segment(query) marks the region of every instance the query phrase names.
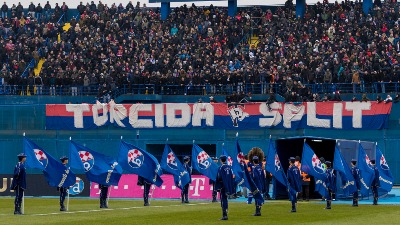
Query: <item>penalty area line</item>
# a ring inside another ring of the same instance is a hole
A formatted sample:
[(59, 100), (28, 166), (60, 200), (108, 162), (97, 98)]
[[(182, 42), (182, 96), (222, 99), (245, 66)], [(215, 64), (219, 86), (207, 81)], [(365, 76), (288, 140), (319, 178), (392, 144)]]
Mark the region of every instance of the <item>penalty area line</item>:
[[(84, 213), (97, 212), (105, 211), (122, 210), (140, 209), (147, 208), (160, 208), (171, 207), (188, 206), (205, 205), (210, 203), (199, 203), (197, 204), (180, 204), (160, 206), (149, 206), (151, 207), (139, 206), (132, 207), (116, 208), (99, 209), (93, 210), (83, 210), (75, 211), (59, 212), (43, 214), (29, 214), (25, 216), (49, 216), (53, 215), (72, 214)], [(8, 215), (6, 214), (0, 214), (1, 215)]]

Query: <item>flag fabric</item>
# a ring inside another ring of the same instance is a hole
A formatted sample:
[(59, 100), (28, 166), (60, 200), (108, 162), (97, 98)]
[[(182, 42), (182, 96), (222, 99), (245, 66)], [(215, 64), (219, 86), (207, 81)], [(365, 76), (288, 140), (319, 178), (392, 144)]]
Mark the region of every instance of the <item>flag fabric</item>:
[(174, 180), (178, 188), (183, 189), (184, 186), (190, 182), (190, 177), (184, 166), (181, 163), (172, 150), (168, 144), (166, 144), (164, 148), (164, 150), (161, 161), (161, 168), (163, 169), (174, 176)]
[(193, 144), (192, 151), (192, 167), (205, 176), (214, 181), (216, 181), (216, 179), (218, 171), (218, 166), (206, 152), (196, 144)]
[(369, 194), (370, 187), (374, 178), (374, 174), (375, 174), (373, 167), (368, 156), (362, 146), (359, 143), (358, 158), (358, 167), (360, 170), (360, 180), (361, 186), (360, 193), (364, 196), (368, 196)]
[(235, 175), (235, 179), (236, 185), (241, 185), (243, 182), (243, 171), (241, 170), (235, 170), (233, 167), (233, 158), (231, 156), (227, 151), (224, 145), (222, 148), (222, 155), (228, 156), (227, 157), (227, 165), (231, 166), (234, 174)]
[(301, 171), (302, 171), (314, 177), (315, 181), (315, 191), (319, 192), (324, 197), (328, 195), (328, 189), (325, 182), (326, 180), (325, 170), (323, 165), (319, 159), (311, 148), (307, 143), (304, 143), (303, 148), (302, 158), (301, 165)]
[(244, 187), (248, 187), (250, 186), (246, 177), (244, 174), (244, 170), (245, 158), (243, 153), (241, 150), (241, 148), (238, 140), (236, 140), (235, 149), (235, 156), (237, 156), (232, 159), (232, 170), (234, 171), (235, 177), (236, 182), (237, 180), (237, 185)]
[[(379, 176), (380, 186), (381, 188), (388, 192), (390, 192), (393, 186), (394, 179), (391, 172), (389, 167), (385, 159), (385, 158), (380, 149), (376, 145), (376, 166), (379, 172)], [(379, 161), (379, 165), (378, 163)]]
[(285, 173), (281, 165), (280, 160), (275, 147), (272, 141), (270, 140), (268, 153), (267, 154), (266, 163), (266, 167), (265, 169), (274, 176), (276, 180), (286, 187), (288, 186), (288, 181)]
[(244, 164), (244, 180), (246, 180), (245, 184), (249, 186), (246, 186), (250, 191), (252, 194), (256, 202), (256, 205), (260, 205), (264, 204), (264, 200), (262, 194), (258, 188), (257, 187), (250, 173), (246, 164)]
[(158, 161), (154, 156), (143, 149), (140, 148), (124, 141), (121, 141), (118, 157), (118, 162), (123, 169), (131, 173), (136, 174), (144, 178), (151, 183), (159, 187), (162, 185), (163, 181), (161, 178), (162, 172), (161, 167)]
[(69, 161), (72, 168), (85, 171), (86, 176), (89, 181), (97, 183), (103, 185), (108, 186), (112, 185), (117, 186), (122, 174), (122, 168), (116, 160), (109, 156), (104, 155), (86, 147), (71, 141), (70, 146), (70, 157)]
[(341, 179), (341, 186), (344, 192), (345, 196), (348, 196), (352, 194), (357, 191), (356, 183), (351, 171), (351, 170), (348, 165), (345, 161), (337, 146), (335, 146), (334, 158), (333, 163), (333, 169), (338, 171), (340, 175)]
[(54, 158), (44, 150), (26, 137), (24, 137), (24, 153), (27, 155), (26, 160), (26, 168), (34, 168), (42, 170), (43, 173), (49, 185), (55, 187), (59, 187), (68, 188), (74, 185), (76, 181), (76, 177), (74, 173), (70, 169)]

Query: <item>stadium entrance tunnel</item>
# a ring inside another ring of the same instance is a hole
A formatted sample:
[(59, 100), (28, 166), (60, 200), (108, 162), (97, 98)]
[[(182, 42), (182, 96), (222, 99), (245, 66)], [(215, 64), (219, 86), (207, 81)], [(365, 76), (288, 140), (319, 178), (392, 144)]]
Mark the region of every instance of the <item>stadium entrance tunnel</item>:
[[(351, 168), (351, 159), (357, 159), (359, 145), (361, 144), (365, 151), (370, 157), (371, 159), (375, 159), (376, 142), (370, 142), (351, 140), (345, 140), (341, 139), (339, 140), (321, 137), (299, 136), (300, 137), (295, 137), (280, 139), (276, 139), (276, 147), (278, 156), (286, 174), (289, 164), (288, 159), (291, 157), (302, 156), (304, 142), (307, 143), (319, 158), (323, 157), (327, 161), (331, 161), (333, 164), (334, 158), (334, 154), (336, 143), (347, 164)], [(287, 189), (279, 182), (275, 182), (274, 190), (276, 199), (288, 199)], [(340, 175), (336, 173), (336, 179), (337, 189), (336, 198), (349, 198), (352, 196), (345, 196), (341, 187)], [(315, 181), (312, 175), (309, 189), (310, 191), (310, 199), (321, 199), (321, 195), (314, 191), (315, 189)], [(386, 192), (380, 190), (380, 196), (387, 194)]]

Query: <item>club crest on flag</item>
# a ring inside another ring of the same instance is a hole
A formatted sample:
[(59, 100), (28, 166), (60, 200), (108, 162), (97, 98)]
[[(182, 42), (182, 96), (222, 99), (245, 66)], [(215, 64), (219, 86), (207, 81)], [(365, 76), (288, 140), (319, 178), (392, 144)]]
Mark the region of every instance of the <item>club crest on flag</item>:
[(229, 156), (228, 156), (227, 160), (227, 164), (230, 166), (232, 166), (233, 162), (232, 158)]
[(177, 165), (176, 158), (173, 152), (170, 152), (167, 156), (167, 163), (168, 167), (174, 170), (177, 170), (178, 169)]
[(234, 127), (238, 127), (239, 126), (239, 122), (244, 120), (247, 117), (249, 117), (249, 114), (243, 110), (245, 110), (245, 108), (243, 106), (239, 105), (233, 105), (228, 108), (228, 110), (227, 110), (230, 116)]
[(34, 151), (36, 158), (44, 167), (45, 168), (47, 167), (48, 163), (48, 159), (46, 155), (42, 150), (38, 149), (34, 149)]
[(76, 177), (76, 181), (74, 185), (73, 186), (68, 189), (70, 190), (68, 190), (71, 195), (77, 195), (81, 193), (84, 189), (84, 184), (83, 180), (78, 177)]
[(279, 158), (277, 154), (275, 154), (275, 158), (274, 163), (275, 161), (274, 165), (275, 163), (275, 171), (278, 172), (281, 168), (281, 164)]
[(373, 167), (367, 154), (365, 158), (366, 164), (367, 164), (369, 168), (373, 169)]
[(317, 173), (323, 174), (325, 172), (322, 164), (318, 157), (314, 154), (312, 158), (312, 165), (314, 169)]
[(240, 164), (244, 164), (245, 162), (245, 158), (243, 153), (241, 152), (240, 151), (237, 155), (237, 159), (239, 163)]
[(128, 164), (133, 168), (138, 168), (142, 166), (144, 162), (144, 157), (142, 152), (137, 149), (133, 149), (128, 151)]
[(86, 172), (91, 170), (93, 168), (94, 162), (94, 158), (92, 154), (90, 152), (86, 151), (79, 151), (78, 153), (83, 164), (84, 168)]
[(380, 159), (380, 165), (383, 170), (389, 170), (389, 167), (386, 161), (384, 156), (382, 154), (382, 157)]
[(201, 170), (202, 169), (204, 170), (209, 168), (211, 164), (208, 160), (209, 159), (209, 155), (204, 151), (201, 151), (197, 156), (197, 161)]

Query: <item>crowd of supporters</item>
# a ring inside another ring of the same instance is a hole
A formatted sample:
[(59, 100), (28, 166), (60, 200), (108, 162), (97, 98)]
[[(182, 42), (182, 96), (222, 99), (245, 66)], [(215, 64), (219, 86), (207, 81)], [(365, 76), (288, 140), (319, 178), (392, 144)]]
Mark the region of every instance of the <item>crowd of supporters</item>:
[[(228, 17), (227, 8), (186, 6), (175, 8), (165, 21), (161, 20), (159, 10), (138, 4), (106, 4), (93, 2), (74, 6), (80, 12), (71, 18), (67, 4), (51, 6), (48, 2), (44, 7), (32, 3), (24, 8), (20, 3), (9, 8), (5, 4), (1, 7), (0, 46), (1, 77), (4, 85), (23, 86), (22, 92), (35, 88), (36, 94), (47, 89), (49, 94), (58, 94), (58, 88), (73, 95), (97, 90), (101, 94), (123, 88), (129, 90), (138, 85), (151, 85), (151, 92), (165, 94), (188, 94), (193, 93), (210, 94), (255, 93), (266, 94), (274, 92), (289, 98), (294, 95), (301, 99), (310, 99), (318, 92), (331, 93), (339, 91), (341, 86), (332, 84), (351, 84), (350, 92), (397, 92), (397, 83), (400, 79), (400, 44), (399, 40), (400, 22), (399, 5), (394, 1), (383, 2), (376, 0), (368, 14), (363, 14), (361, 2), (321, 3), (307, 6), (304, 18), (297, 18), (292, 1), (288, 0), (284, 6), (272, 9), (255, 7), (239, 9), (236, 17)], [(33, 69), (42, 57), (45, 61), (38, 76), (34, 75)], [(249, 38), (257, 36), (259, 41), (250, 45)], [(72, 27), (64, 32), (63, 25), (68, 21)], [(17, 88), (11, 88), (8, 93), (19, 94)]]

